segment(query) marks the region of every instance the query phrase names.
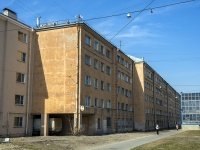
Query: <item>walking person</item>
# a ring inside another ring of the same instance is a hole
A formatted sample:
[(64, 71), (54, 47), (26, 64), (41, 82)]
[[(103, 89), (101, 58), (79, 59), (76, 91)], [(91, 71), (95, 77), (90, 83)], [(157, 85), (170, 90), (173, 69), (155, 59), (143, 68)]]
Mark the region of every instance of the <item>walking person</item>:
[(159, 135), (159, 125), (157, 123), (156, 128), (157, 135)]
[(176, 126), (177, 132), (179, 128), (178, 124), (177, 123)]

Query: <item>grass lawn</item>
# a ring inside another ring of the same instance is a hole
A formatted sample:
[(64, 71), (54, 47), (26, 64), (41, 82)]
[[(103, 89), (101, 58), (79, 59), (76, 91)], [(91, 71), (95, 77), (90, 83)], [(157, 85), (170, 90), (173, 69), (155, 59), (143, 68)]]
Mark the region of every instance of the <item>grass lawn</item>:
[(159, 140), (146, 144), (140, 146), (132, 149), (130, 150), (200, 150), (200, 132), (199, 130), (193, 131), (193, 130), (191, 131), (187, 131), (177, 134), (173, 136)]

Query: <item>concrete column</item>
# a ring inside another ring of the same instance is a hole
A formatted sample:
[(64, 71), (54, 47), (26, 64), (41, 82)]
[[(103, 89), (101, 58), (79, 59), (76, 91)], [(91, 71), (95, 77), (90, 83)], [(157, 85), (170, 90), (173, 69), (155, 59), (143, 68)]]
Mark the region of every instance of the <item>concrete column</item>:
[(49, 129), (49, 115), (47, 114), (41, 114), (41, 128), (40, 135), (43, 136), (48, 136), (49, 131), (48, 127)]

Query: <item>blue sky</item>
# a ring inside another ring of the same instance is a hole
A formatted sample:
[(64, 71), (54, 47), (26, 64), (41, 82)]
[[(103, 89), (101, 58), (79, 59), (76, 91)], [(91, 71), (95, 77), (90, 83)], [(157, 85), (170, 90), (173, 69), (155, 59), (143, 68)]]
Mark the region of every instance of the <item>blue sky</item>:
[(85, 20), (98, 17), (122, 14), (126, 14), (106, 18), (87, 21), (88, 24), (118, 47), (120, 47), (120, 40), (121, 42), (121, 49), (124, 53), (141, 58), (143, 57), (146, 62), (153, 68), (171, 85), (179, 92), (200, 92), (200, 0), (196, 0), (191, 2), (157, 9), (153, 9), (153, 13), (148, 10), (144, 11), (138, 15), (138, 13), (131, 13), (132, 17), (127, 19), (126, 13), (141, 10), (145, 8), (154, 8), (160, 6), (182, 2), (187, 0), (153, 0), (134, 0), (130, 1), (118, 0), (101, 0), (97, 1), (93, 0), (0, 0), (0, 9), (3, 13), (3, 8), (7, 7), (17, 13), (19, 20), (32, 27), (35, 27), (37, 17), (41, 15), (41, 23), (51, 22), (63, 20), (65, 21), (70, 20), (74, 20), (76, 15), (80, 14), (83, 18)]

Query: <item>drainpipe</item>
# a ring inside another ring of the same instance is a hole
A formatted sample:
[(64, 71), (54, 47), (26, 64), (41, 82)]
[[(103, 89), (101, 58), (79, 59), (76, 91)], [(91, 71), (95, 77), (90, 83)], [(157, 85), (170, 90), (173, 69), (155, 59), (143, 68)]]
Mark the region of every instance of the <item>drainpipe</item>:
[(33, 37), (34, 29), (32, 29), (30, 34), (29, 47), (29, 57), (28, 62), (29, 60), (28, 65), (28, 75), (27, 90), (28, 90), (27, 97), (27, 102), (26, 107), (27, 105), (26, 110), (26, 126), (25, 133), (27, 136), (28, 132), (29, 118), (29, 111), (30, 99), (31, 91), (32, 87), (31, 89), (32, 77), (31, 75), (32, 71), (31, 73), (32, 68), (31, 64), (32, 58), (32, 47)]
[(77, 34), (78, 37), (77, 42), (78, 56), (77, 67), (78, 65), (77, 74), (77, 134), (80, 130), (80, 83), (81, 79), (79, 78), (81, 78), (80, 74), (81, 70), (80, 72), (81, 69), (80, 64), (81, 60), (81, 56), (80, 52), (81, 54), (80, 39), (80, 27), (79, 23), (76, 23), (77, 28), (77, 32), (78, 36)]

